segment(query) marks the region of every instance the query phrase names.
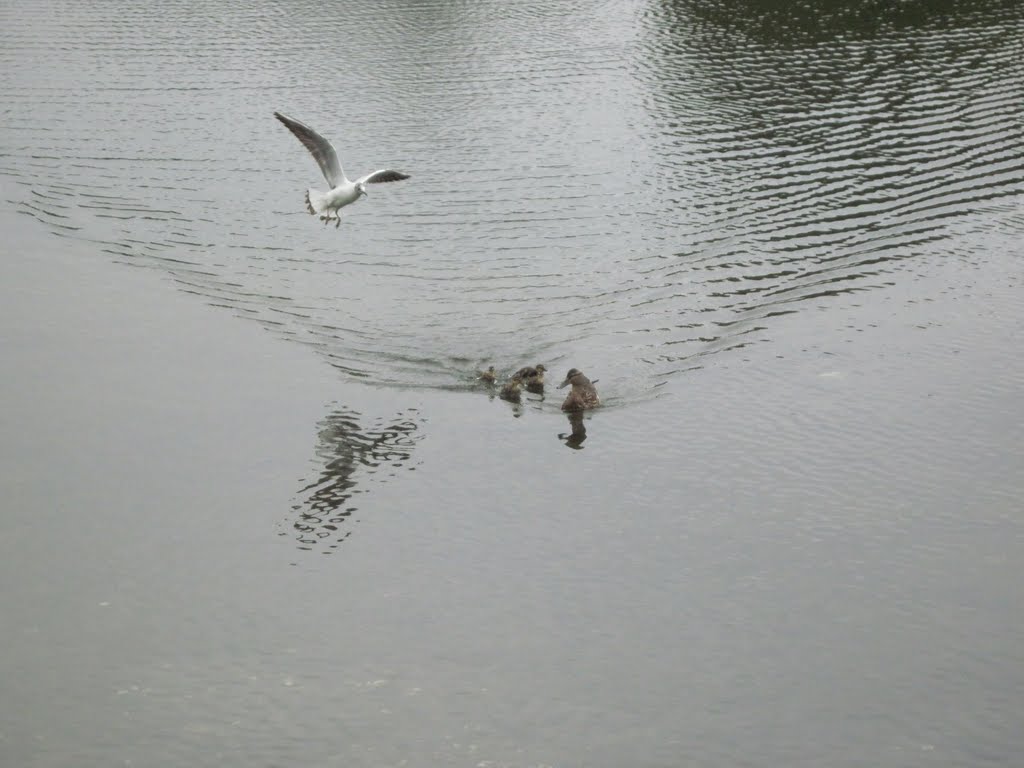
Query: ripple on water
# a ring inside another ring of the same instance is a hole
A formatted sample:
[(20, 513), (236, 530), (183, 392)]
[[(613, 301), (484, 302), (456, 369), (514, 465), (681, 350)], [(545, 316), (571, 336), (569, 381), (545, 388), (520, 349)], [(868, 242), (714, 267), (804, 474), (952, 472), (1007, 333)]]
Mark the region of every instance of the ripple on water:
[(303, 480), (292, 507), (292, 515), (285, 523), (288, 530), (282, 531), (281, 536), (295, 536), (300, 549), (330, 554), (352, 535), (359, 509), (358, 496), (369, 491), (374, 482), (393, 475), (399, 469), (414, 470), (416, 465), (411, 463), (414, 448), (420, 436), (418, 430), (422, 420), (415, 409), (400, 413), (390, 420), (378, 419), (367, 424), (361, 414), (344, 407), (338, 407), (319, 423), (314, 477)]
[[(344, 3), (332, 15), (239, 5), (203, 7), (171, 1), (156, 15), (125, 2), (90, 6), (43, 3), (38, 13), (6, 13), (0, 84), (9, 105), (0, 171), (15, 181), (21, 209), (61, 235), (94, 241), (121, 262), (164, 270), (184, 289), (317, 350), (341, 370), (365, 380), (414, 387), (464, 387), (467, 371), (486, 361), (512, 366), (527, 360), (599, 370), (604, 388), (625, 403), (643, 398), (686, 371), (771, 336), (777, 317), (849, 304), (865, 292), (890, 289), (959, 256), (960, 221), (989, 210), (998, 228), (1021, 231), (1002, 203), (1019, 198), (1024, 174), (1024, 66), (1019, 55), (1024, 13), (1015, 3), (963, 2), (940, 14), (896, 8), (865, 13), (846, 5), (793, 9), (729, 3), (656, 2), (544, 4)], [(410, 171), (411, 181), (378, 190), (348, 214), (340, 230), (324, 229), (302, 211), (303, 189), (322, 183), (312, 159), (270, 117), (275, 108), (295, 114), (334, 140), (350, 173), (391, 165)], [(339, 75), (332, 56), (339, 39), (346, 39), (346, 71)]]

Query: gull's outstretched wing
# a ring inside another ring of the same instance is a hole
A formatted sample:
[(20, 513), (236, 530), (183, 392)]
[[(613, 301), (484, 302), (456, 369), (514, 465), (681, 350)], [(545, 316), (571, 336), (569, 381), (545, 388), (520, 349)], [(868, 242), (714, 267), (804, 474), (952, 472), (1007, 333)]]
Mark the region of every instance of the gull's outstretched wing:
[(344, 173), (337, 154), (330, 142), (309, 127), (302, 123), (275, 111), (274, 116), (288, 128), (313, 156), (326, 179), (332, 188), (337, 186), (346, 180)]
[(398, 181), (410, 178), (410, 176), (401, 172), (390, 169), (384, 169), (375, 171), (356, 180), (355, 184), (368, 183), (381, 183)]

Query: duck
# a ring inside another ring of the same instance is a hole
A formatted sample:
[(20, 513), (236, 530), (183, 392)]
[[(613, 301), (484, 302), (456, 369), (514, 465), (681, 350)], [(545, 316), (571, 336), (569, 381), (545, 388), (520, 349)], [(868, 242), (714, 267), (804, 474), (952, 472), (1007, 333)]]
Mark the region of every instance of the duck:
[(484, 371), (478, 371), (478, 380), (482, 381), (488, 384), (494, 384), (496, 380), (495, 366), (491, 365)]
[(543, 393), (544, 379), (544, 374), (547, 369), (541, 362), (534, 366), (527, 366), (520, 369), (512, 375), (512, 379), (520, 381), (525, 387), (529, 391), (536, 393)]
[(521, 402), (521, 382), (517, 379), (511, 378), (503, 385), (499, 393), (499, 397), (504, 400), (515, 403)]
[(571, 368), (566, 375), (565, 380), (558, 386), (559, 390), (571, 384), (572, 388), (561, 407), (562, 411), (579, 411), (600, 406), (600, 400), (597, 392), (591, 380), (577, 369)]
[(538, 379), (543, 382), (544, 373), (547, 369), (541, 362), (535, 366), (526, 366), (521, 368), (512, 375), (512, 378), (524, 381), (534, 379)]

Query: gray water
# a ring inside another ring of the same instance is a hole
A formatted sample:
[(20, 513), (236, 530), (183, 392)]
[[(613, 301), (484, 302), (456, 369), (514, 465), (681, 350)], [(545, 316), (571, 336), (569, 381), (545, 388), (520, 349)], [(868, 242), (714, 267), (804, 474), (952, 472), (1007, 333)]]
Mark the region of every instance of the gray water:
[[(3, 631), (0, 757), (5, 765), (672, 766), (1018, 765), (1024, 757), (1024, 573), (1021, 247), (1024, 217), (1024, 10), (1015, 2), (781, 4), (662, 2), (125, 3), (9, 3), (0, 8), (0, 165), (5, 230), (2, 533)], [(312, 158), (271, 115), (280, 109), (332, 138), (350, 175), (393, 166), (412, 179), (373, 187), (335, 230), (305, 214), (303, 191), (324, 185)], [(476, 369), (494, 363), (503, 373), (539, 361), (559, 377), (572, 365), (596, 378), (606, 407), (573, 424), (560, 413), (556, 389), (513, 408), (474, 381)]]

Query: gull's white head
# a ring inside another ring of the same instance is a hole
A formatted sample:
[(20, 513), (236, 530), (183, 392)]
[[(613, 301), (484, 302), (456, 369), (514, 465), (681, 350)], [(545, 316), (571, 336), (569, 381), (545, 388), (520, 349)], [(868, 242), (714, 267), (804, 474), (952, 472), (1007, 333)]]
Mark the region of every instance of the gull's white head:
[(357, 184), (357, 189), (359, 196), (367, 196), (366, 188), (364, 183)]

